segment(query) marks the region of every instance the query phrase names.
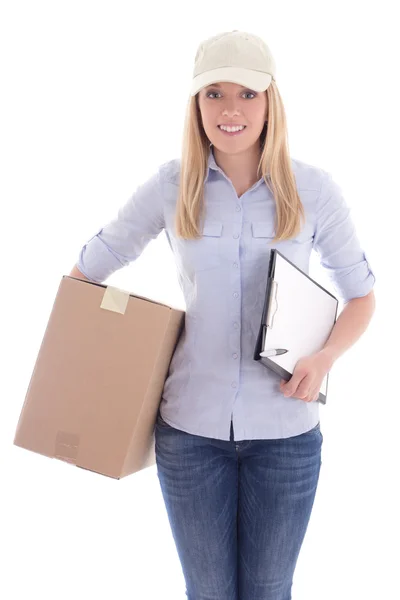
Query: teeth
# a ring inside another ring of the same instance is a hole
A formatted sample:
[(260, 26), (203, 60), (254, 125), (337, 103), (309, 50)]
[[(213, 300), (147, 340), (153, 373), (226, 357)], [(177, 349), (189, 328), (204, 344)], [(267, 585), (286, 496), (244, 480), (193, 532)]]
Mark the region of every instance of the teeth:
[(234, 132), (239, 131), (245, 128), (242, 126), (230, 127), (221, 125), (218, 127), (223, 130), (229, 132)]

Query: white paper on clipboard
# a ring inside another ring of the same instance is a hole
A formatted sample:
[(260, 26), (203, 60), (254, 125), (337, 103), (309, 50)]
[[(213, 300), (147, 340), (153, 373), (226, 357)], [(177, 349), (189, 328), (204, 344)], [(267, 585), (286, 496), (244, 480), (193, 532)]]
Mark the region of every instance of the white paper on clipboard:
[[(338, 300), (278, 253), (277, 252), (271, 294), (269, 316), (263, 351), (279, 348), (284, 348), (289, 351), (285, 354), (269, 357), (269, 359), (292, 374), (299, 359), (322, 349), (330, 334), (335, 323)], [(327, 374), (320, 387), (320, 392), (326, 395), (327, 391)]]

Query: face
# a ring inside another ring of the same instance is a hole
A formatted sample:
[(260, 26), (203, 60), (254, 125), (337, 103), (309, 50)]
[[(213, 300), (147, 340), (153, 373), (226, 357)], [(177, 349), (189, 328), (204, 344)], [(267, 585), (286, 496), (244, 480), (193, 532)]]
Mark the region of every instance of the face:
[[(200, 110), (202, 122), (206, 135), (214, 146), (224, 152), (231, 153), (241, 152), (257, 144), (267, 118), (267, 92), (257, 92), (238, 84), (227, 82), (220, 82), (203, 88), (198, 95), (198, 105)], [(243, 131), (234, 135), (229, 135), (220, 130), (219, 125), (232, 123), (245, 126)]]

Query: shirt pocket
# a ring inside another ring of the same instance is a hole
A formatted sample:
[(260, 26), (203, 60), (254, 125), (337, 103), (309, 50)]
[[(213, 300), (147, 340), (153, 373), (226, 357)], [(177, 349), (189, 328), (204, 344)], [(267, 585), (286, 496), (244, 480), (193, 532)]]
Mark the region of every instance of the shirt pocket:
[(213, 221), (208, 221), (204, 223), (202, 234), (201, 238), (190, 240), (185, 240), (183, 249), (184, 259), (187, 264), (197, 272), (219, 267), (221, 263), (221, 241), (223, 226), (223, 222)]
[(265, 258), (266, 254), (271, 248), (271, 243), (275, 234), (273, 222), (265, 221), (251, 222), (250, 256), (251, 260), (256, 260), (260, 257)]
[(264, 258), (266, 253), (270, 251), (271, 248), (275, 248), (280, 251), (290, 259), (301, 248), (309, 246), (311, 247), (313, 239), (313, 234), (309, 225), (306, 225), (296, 237), (290, 239), (271, 243), (275, 235), (275, 231), (274, 224), (269, 221), (259, 221), (251, 223), (250, 257), (255, 260), (260, 257)]

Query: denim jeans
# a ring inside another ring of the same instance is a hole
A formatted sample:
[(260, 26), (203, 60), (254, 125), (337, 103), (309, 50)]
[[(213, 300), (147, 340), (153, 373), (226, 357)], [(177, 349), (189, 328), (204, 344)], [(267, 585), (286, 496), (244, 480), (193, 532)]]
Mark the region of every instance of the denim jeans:
[(311, 514), (319, 478), (323, 437), (319, 424), (308, 432), (288, 438), (276, 439), (233, 441), (232, 428), (230, 441), (193, 435), (175, 428), (166, 423), (158, 412), (155, 435), (157, 473), (172, 533), (186, 585), (187, 600), (292, 600), (291, 591), (295, 567)]

